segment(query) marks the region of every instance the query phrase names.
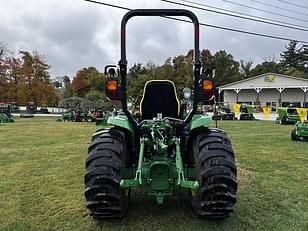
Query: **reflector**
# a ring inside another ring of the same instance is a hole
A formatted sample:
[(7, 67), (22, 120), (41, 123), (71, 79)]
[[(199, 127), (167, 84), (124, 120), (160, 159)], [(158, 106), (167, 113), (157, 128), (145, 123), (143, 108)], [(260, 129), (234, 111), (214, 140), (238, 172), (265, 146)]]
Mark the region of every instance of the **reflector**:
[(118, 83), (117, 85), (117, 80), (108, 80), (107, 87), (108, 90), (117, 90), (117, 89), (118, 85), (117, 87)]
[(208, 80), (203, 80), (203, 89), (206, 90), (212, 90), (213, 86), (213, 85), (212, 81)]

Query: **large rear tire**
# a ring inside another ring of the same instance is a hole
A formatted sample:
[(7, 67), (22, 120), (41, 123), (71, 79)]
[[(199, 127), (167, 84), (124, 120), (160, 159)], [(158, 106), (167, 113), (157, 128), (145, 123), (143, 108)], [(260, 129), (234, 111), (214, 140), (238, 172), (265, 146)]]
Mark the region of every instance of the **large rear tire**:
[(127, 147), (124, 133), (114, 128), (109, 129), (103, 129), (96, 132), (92, 137), (92, 141), (88, 149), (88, 156), (86, 162), (86, 173), (84, 178), (85, 182), (85, 192), (86, 204), (91, 216), (96, 219), (109, 218), (118, 218), (122, 217), (126, 214), (128, 206), (128, 196), (125, 190), (120, 187), (120, 182), (123, 174), (127, 152)]
[(207, 129), (196, 136), (193, 142), (192, 150), (194, 155), (197, 177), (199, 184), (199, 189), (192, 193), (192, 206), (194, 211), (197, 216), (212, 219), (222, 219), (230, 216), (233, 211), (233, 207), (236, 202), (237, 180), (236, 181), (237, 170), (233, 152), (230, 141), (222, 130), (216, 129)]

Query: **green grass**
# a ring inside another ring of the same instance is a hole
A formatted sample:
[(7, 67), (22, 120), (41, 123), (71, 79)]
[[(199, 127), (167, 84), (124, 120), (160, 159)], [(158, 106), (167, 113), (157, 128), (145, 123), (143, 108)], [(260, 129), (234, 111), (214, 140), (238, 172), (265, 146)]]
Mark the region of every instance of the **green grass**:
[(269, 122), (220, 121), (218, 126), (227, 130), (234, 147), (239, 172), (238, 175), (239, 189), (237, 197), (238, 201), (233, 216), (223, 221), (211, 221), (195, 218), (190, 208), (187, 194), (185, 190), (177, 190), (174, 196), (167, 199), (165, 204), (157, 205), (154, 198), (148, 197), (141, 189), (132, 191), (132, 199), (128, 216), (121, 220), (113, 220), (97, 222), (88, 216), (84, 203), (83, 186), (84, 165), (89, 139), (96, 128), (94, 124), (86, 123), (58, 123), (53, 119), (35, 118), (31, 119), (17, 119), (14, 124), (0, 124), (0, 230), (100, 230), (235, 230), (308, 230), (308, 143), (291, 141), (290, 134), (292, 127), (288, 125), (284, 126)]

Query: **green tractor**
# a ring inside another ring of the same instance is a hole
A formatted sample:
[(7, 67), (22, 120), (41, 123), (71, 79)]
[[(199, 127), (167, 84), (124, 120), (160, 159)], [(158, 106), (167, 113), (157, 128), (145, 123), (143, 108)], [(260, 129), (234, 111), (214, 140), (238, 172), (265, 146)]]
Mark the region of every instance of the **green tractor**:
[(57, 119), (57, 122), (64, 122), (68, 121), (75, 122), (94, 122), (95, 120), (95, 118), (94, 113), (93, 113), (90, 111), (86, 112), (80, 111), (77, 110), (76, 112), (73, 110), (69, 110), (71, 111), (67, 111), (62, 114), (62, 117), (61, 117)]
[(303, 123), (302, 124), (299, 120), (295, 125), (295, 129), (294, 127), (291, 133), (291, 139), (295, 141), (299, 140), (308, 141), (308, 121), (306, 121)]
[(104, 111), (100, 112), (100, 117), (97, 117), (95, 118), (96, 126), (106, 126), (107, 124), (108, 118), (114, 115), (114, 112), (110, 111)]
[(279, 124), (294, 124), (301, 120), (300, 119), (295, 107), (279, 107), (277, 110), (278, 115), (277, 120)]
[(255, 120), (255, 118), (253, 114), (254, 110), (254, 105), (242, 104), (240, 110), (240, 118), (238, 119), (243, 120)]
[(72, 121), (73, 119), (73, 111), (67, 111), (61, 114), (63, 115), (55, 121), (59, 122), (65, 122)]
[(12, 123), (15, 121), (12, 118), (12, 113), (11, 115), (12, 108), (10, 104), (0, 103), (0, 123)]
[(14, 113), (19, 113), (20, 111), (20, 109), (17, 102), (11, 102), (10, 104), (12, 109), (11, 112)]
[[(215, 128), (211, 128), (212, 121), (210, 116), (196, 113), (199, 102), (208, 101), (213, 98), (213, 86), (209, 77), (204, 76), (200, 77), (201, 64), (199, 58), (199, 23), (197, 17), (190, 11), (182, 9), (148, 9), (130, 11), (122, 18), (121, 31), (121, 59), (119, 63), (119, 75), (115, 75), (106, 79), (106, 96), (112, 100), (120, 100), (122, 105), (122, 111), (108, 119), (108, 123), (111, 127), (98, 130), (92, 137), (86, 161), (86, 172), (84, 177), (86, 205), (90, 214), (95, 219), (124, 217), (127, 211), (131, 188), (141, 187), (160, 204), (174, 193), (174, 189), (178, 187), (187, 189), (190, 195), (192, 208), (198, 217), (217, 219), (225, 218), (232, 214), (233, 207), (236, 202), (237, 182), (236, 177), (237, 171), (233, 149), (225, 131)], [(140, 105), (140, 117), (137, 121), (128, 110), (127, 103), (126, 79), (127, 75), (126, 44), (126, 25), (128, 20), (135, 16), (185, 16), (191, 19), (194, 25), (194, 62), (193, 105), (191, 110), (184, 119), (180, 117), (181, 110), (174, 83), (168, 80), (151, 80), (146, 83)]]
[(230, 110), (230, 108), (229, 103), (225, 102), (219, 102), (218, 104), (217, 102), (214, 108), (213, 120), (234, 120), (235, 118), (235, 113)]

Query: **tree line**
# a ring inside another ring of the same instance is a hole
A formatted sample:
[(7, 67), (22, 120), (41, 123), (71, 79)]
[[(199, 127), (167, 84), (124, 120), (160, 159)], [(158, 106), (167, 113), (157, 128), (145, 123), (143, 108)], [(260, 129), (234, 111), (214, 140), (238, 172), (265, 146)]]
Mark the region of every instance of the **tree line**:
[(0, 102), (16, 102), (20, 104), (25, 104), (30, 101), (33, 101), (43, 106), (54, 105), (57, 103), (58, 97), (57, 92), (52, 83), (49, 71), (50, 66), (47, 63), (43, 56), (37, 52), (19, 51), (18, 56), (15, 56), (11, 54), (7, 54), (4, 48), (0, 48)]
[[(0, 45), (0, 102), (16, 102), (21, 105), (23, 105), (32, 100), (41, 106), (57, 106), (59, 101), (75, 96), (85, 98), (91, 101), (105, 100), (104, 87), (105, 75), (93, 67), (82, 68), (71, 78), (68, 76), (59, 76), (55, 78), (51, 78), (50, 71), (50, 66), (44, 56), (36, 52), (21, 51), (16, 55), (6, 51), (5, 47)], [(203, 70), (210, 69), (215, 69), (215, 78), (213, 79), (215, 86), (219, 86), (243, 79), (269, 72), (271, 72), (299, 77), (308, 78), (308, 47), (302, 46), (300, 48), (296, 41), (291, 41), (280, 54), (280, 60), (273, 58), (266, 59), (261, 63), (254, 66), (252, 61), (236, 60), (233, 55), (223, 50), (218, 51), (212, 54), (210, 50), (206, 49), (201, 50), (200, 57)], [(154, 63), (150, 61), (145, 64), (140, 63), (136, 63), (129, 68), (128, 77), (128, 94), (130, 101), (135, 102), (140, 100), (145, 82), (152, 79), (168, 79), (174, 81), (177, 87), (178, 94), (181, 94), (182, 89), (187, 86), (191, 87), (193, 76), (192, 68), (193, 62), (193, 51), (190, 50), (185, 54), (166, 59), (164, 63), (160, 65)]]

